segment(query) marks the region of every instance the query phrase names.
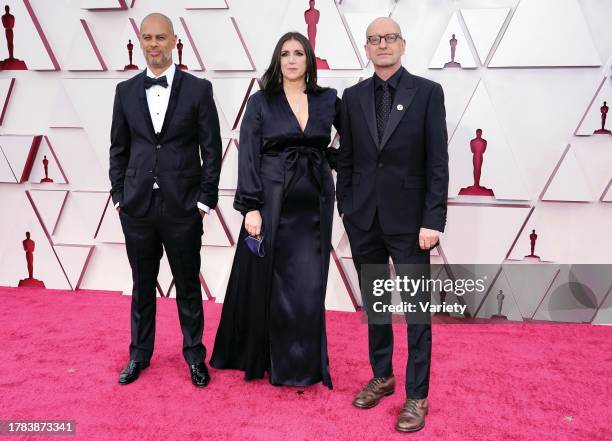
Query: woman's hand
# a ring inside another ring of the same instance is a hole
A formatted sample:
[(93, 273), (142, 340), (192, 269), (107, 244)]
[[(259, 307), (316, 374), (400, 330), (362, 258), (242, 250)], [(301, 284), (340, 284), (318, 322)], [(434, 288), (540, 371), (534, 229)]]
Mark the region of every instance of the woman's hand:
[(255, 237), (259, 236), (261, 233), (262, 220), (261, 215), (259, 210), (254, 210), (247, 213), (245, 217), (245, 228), (248, 234)]

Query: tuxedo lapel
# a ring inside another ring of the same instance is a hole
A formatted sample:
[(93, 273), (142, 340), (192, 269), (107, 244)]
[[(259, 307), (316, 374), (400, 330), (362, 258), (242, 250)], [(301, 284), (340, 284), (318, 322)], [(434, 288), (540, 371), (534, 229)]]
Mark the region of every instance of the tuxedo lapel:
[(374, 94), (374, 82), (373, 78), (366, 79), (361, 87), (360, 100), (361, 106), (364, 113), (366, 122), (373, 141), (378, 149), (378, 138), (376, 124), (375, 99)]
[(174, 77), (172, 81), (171, 91), (168, 104), (161, 131), (160, 138), (164, 135), (172, 118), (177, 105), (178, 100), (178, 96), (180, 89), (181, 81), (184, 75), (181, 69), (180, 70), (176, 65), (175, 70)]
[(411, 75), (402, 67), (404, 70), (400, 78), (400, 80), (394, 99), (391, 111), (379, 149), (382, 150), (397, 127), (399, 123), (407, 111), (415, 96), (417, 90), (414, 86), (414, 81)]
[(139, 76), (137, 84), (140, 107), (145, 123), (154, 140), (155, 138), (155, 132), (149, 109), (146, 94), (146, 90), (144, 84), (144, 80), (146, 76), (146, 68)]

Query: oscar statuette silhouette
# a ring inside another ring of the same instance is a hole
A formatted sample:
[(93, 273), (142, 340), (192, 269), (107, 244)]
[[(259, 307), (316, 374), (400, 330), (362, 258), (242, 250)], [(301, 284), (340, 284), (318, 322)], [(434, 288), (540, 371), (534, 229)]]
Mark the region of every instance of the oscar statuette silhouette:
[(483, 196), (494, 196), (493, 190), (480, 185), (480, 180), (484, 157), (487, 146), (487, 141), (482, 136), (482, 129), (476, 129), (476, 137), (470, 141), (470, 146), (473, 156), (473, 174), (474, 184), (468, 187), (461, 188), (458, 195)]
[(14, 37), (15, 17), (11, 14), (9, 5), (5, 5), (5, 13), (2, 17), (2, 24), (5, 30), (8, 53), (8, 58), (0, 62), (0, 70), (28, 70), (25, 62), (14, 57)]
[(497, 294), (498, 310), (497, 314), (491, 315), (491, 319), (503, 320), (507, 320), (506, 316), (502, 314), (503, 304), (505, 297), (504, 293), (503, 295), (503, 290), (499, 290), (499, 293)]
[(41, 179), (40, 183), (52, 183), (54, 182), (53, 179), (49, 178), (48, 174), (48, 170), (49, 162), (46, 156), (47, 155), (45, 155), (42, 162), (43, 162), (43, 164), (45, 176), (43, 179)]
[(456, 48), (457, 46), (458, 41), (455, 36), (455, 34), (452, 34), (452, 36), (449, 42), (451, 50), (451, 61), (444, 64), (444, 68), (460, 68), (461, 64), (455, 61)]
[(129, 60), (129, 64), (124, 67), (124, 70), (139, 70), (139, 68), (137, 65), (133, 64), (133, 50), (134, 46), (130, 38), (126, 47), (127, 47)]
[(30, 237), (30, 232), (26, 232), (26, 239), (22, 241), (24, 252), (25, 250), (28, 275), (28, 278), (20, 280), (18, 286), (21, 287), (40, 287), (44, 288), (45, 286), (43, 282), (34, 278), (33, 275), (33, 265), (34, 257), (35, 243)]
[[(319, 21), (320, 15), (320, 11), (315, 8), (315, 0), (309, 0), (309, 9), (305, 11), (304, 15), (307, 26), (307, 32), (310, 43), (313, 50), (316, 53), (315, 49), (316, 43), (317, 25)], [(317, 69), (329, 70), (329, 66), (326, 60), (316, 57), (316, 61)]]
[(538, 236), (535, 229), (532, 229), (532, 233), (529, 235), (530, 243), (530, 250), (531, 250), (530, 254), (525, 256), (523, 260), (526, 260), (541, 261), (540, 257), (537, 255), (535, 255), (535, 249), (536, 243)]
[(183, 64), (182, 59), (184, 45), (181, 40), (180, 37), (176, 46), (178, 55), (178, 59), (179, 63), (178, 64), (178, 68), (182, 70), (188, 70), (187, 66)]
[(601, 117), (601, 128), (592, 132), (595, 134), (605, 134), (609, 135), (612, 134), (610, 130), (605, 129), (605, 125), (608, 111), (609, 111), (609, 108), (606, 101), (604, 101), (602, 106), (600, 107)]

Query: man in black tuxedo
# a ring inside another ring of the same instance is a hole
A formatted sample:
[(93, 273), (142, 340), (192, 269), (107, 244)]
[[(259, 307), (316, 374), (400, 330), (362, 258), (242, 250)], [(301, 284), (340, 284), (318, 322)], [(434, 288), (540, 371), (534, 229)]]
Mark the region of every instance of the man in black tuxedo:
[(112, 119), (109, 173), (113, 203), (119, 212), (133, 277), (130, 358), (128, 365), (120, 374), (119, 384), (130, 384), (149, 364), (154, 348), (156, 302), (156, 284), (161, 257), (166, 249), (176, 288), (176, 299), (183, 338), (183, 355), (189, 367), (193, 384), (199, 387), (207, 386), (210, 378), (205, 363), (205, 349), (202, 343), (203, 315), (201, 288), (199, 279), (201, 239), (204, 215), (217, 205), (221, 161), (221, 144), (219, 122), (210, 82), (177, 69), (172, 60), (172, 50), (177, 45), (172, 22), (163, 14), (153, 13), (143, 19), (140, 29), (140, 44), (148, 66), (145, 71), (117, 85)]
[[(378, 314), (375, 321), (372, 308), (373, 294), (369, 288), (372, 276), (367, 274), (373, 264), (383, 265), (388, 278), (386, 265), (391, 257), (395, 265), (411, 264), (422, 269), (416, 273), (429, 278), (429, 250), (437, 244), (446, 222), (448, 179), (448, 153), (443, 90), (439, 84), (411, 74), (400, 65), (406, 44), (398, 24), (390, 18), (378, 18), (367, 29), (366, 52), (376, 71), (373, 76), (345, 90), (342, 100), (342, 131), (338, 160), (337, 203), (350, 241), (352, 254), (362, 287), (364, 307), (368, 314), (369, 355), (374, 376), (352, 403), (359, 408), (371, 408), (378, 404), (381, 398), (396, 391), (392, 367), (393, 335), (390, 313)], [(420, 430), (424, 425), (428, 407), (427, 401), (431, 353), (431, 323), (429, 311), (408, 321), (408, 341), (409, 355), (406, 372), (406, 399), (395, 429), (404, 432)], [(415, 298), (427, 302), (429, 294), (422, 292)], [(389, 303), (390, 293), (382, 302)]]

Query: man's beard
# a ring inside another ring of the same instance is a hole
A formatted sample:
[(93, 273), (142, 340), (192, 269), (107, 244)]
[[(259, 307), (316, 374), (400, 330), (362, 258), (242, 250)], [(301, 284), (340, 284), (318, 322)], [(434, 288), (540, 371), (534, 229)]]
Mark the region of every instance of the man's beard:
[(159, 60), (159, 61), (152, 57), (148, 56), (147, 57), (148, 64), (155, 66), (162, 66), (166, 64), (170, 58), (170, 56), (162, 55), (162, 56)]

